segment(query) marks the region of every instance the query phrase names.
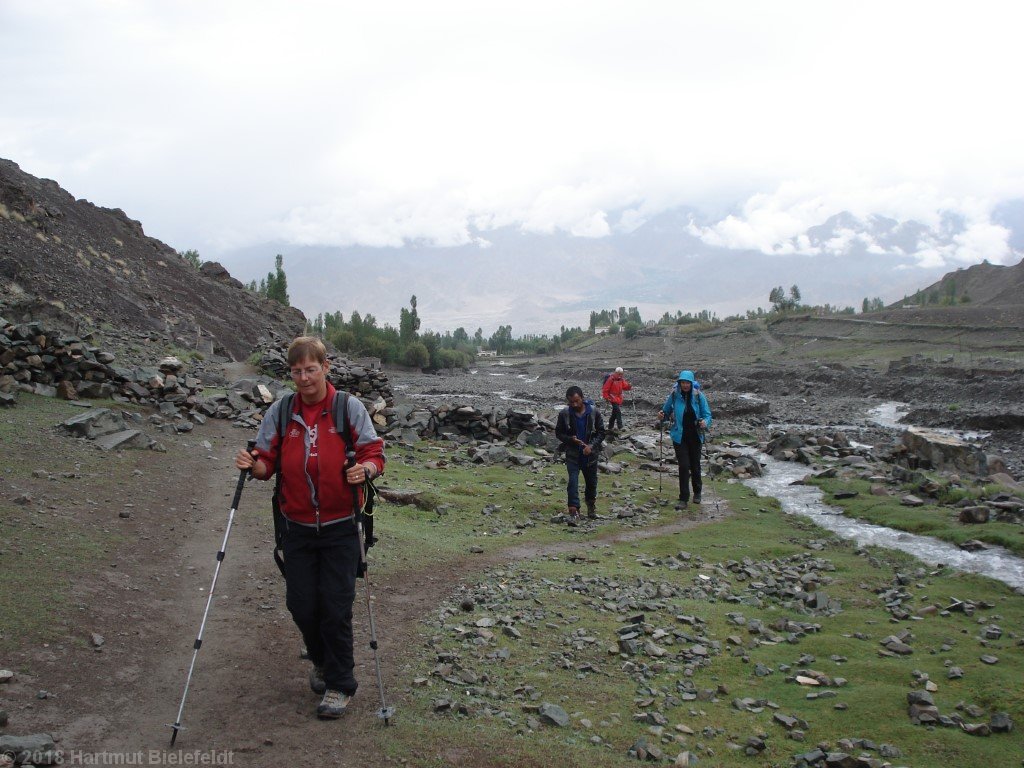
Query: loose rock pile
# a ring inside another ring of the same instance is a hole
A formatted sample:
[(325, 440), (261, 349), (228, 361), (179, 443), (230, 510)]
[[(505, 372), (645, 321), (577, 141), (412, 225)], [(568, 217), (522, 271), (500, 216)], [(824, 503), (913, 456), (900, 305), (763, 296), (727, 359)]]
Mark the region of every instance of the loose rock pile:
[[(575, 575), (564, 582), (535, 580), (515, 569), (495, 570), (488, 579), (468, 587), (441, 608), (431, 645), (436, 649), (436, 664), (427, 676), (415, 678), (414, 687), (441, 688), (432, 698), (435, 713), (502, 720), (520, 734), (546, 727), (577, 728), (590, 733), (589, 743), (608, 746), (599, 733), (624, 719), (617, 712), (598, 724), (545, 700), (545, 692), (527, 683), (518, 684), (509, 670), (529, 663), (530, 649), (547, 637), (548, 650), (541, 652), (542, 663), (574, 673), (578, 679), (626, 676), (637, 686), (631, 719), (646, 732), (627, 751), (628, 756), (643, 761), (675, 760), (676, 765), (697, 765), (697, 758), (715, 755), (711, 742), (724, 736), (727, 747), (755, 757), (767, 748), (768, 733), (737, 738), (711, 725), (696, 731), (683, 720), (698, 714), (692, 707), (705, 707), (732, 700), (732, 707), (755, 714), (769, 708), (790, 739), (803, 742), (808, 723), (779, 711), (779, 704), (765, 700), (733, 696), (721, 685), (703, 686), (698, 682), (716, 657), (727, 655), (748, 664), (757, 647), (799, 643), (804, 636), (821, 632), (821, 625), (782, 616), (770, 624), (735, 612), (728, 614), (735, 631), (718, 634), (700, 616), (680, 610), (677, 600), (728, 601), (759, 608), (771, 605), (795, 612), (831, 614), (841, 610), (837, 602), (815, 596), (835, 566), (827, 559), (807, 554), (773, 560), (710, 562), (683, 550), (677, 554), (655, 558), (638, 553), (636, 562), (651, 569), (651, 578), (631, 579), (601, 575)], [(806, 653), (777, 668), (791, 682), (823, 689), (807, 698), (833, 698), (847, 680), (812, 670), (815, 656)], [(793, 765), (846, 765), (825, 760), (839, 752), (795, 757)], [(619, 624), (613, 635), (596, 628), (600, 614), (616, 616)], [(772, 675), (776, 670), (757, 663), (751, 671), (754, 676)], [(544, 594), (563, 596), (557, 603), (536, 598)], [(665, 686), (657, 677), (666, 673), (675, 685)], [(852, 748), (878, 749), (848, 740)], [(689, 573), (682, 581), (670, 572)], [(890, 757), (899, 753), (894, 747), (886, 747)], [(514, 664), (496, 675), (494, 668)]]
[(394, 418), (382, 432), (393, 432), (405, 442), (412, 443), (422, 438), (453, 440), (461, 442), (505, 440), (512, 439), (521, 446), (527, 445), (554, 449), (557, 445), (554, 435), (555, 423), (527, 409), (494, 407), (484, 410), (469, 404), (455, 403), (435, 406), (417, 405), (401, 405), (394, 409)]
[[(203, 423), (206, 418), (232, 419), (240, 427), (257, 428), (266, 409), (286, 388), (278, 379), (263, 376), (243, 378), (231, 383), (224, 394), (204, 394), (204, 384), (185, 362), (174, 356), (165, 356), (154, 365), (119, 367), (114, 354), (93, 344), (93, 336), (74, 337), (42, 322), (10, 323), (0, 317), (0, 408), (15, 405), (17, 391), (72, 400), (87, 398), (152, 406), (159, 410), (150, 421), (169, 433), (189, 431), (194, 423)], [(356, 364), (343, 358), (331, 358), (329, 378), (335, 387), (359, 396), (381, 430), (386, 430), (394, 400), (386, 375), (378, 369)], [(281, 343), (276, 347), (266, 347), (263, 353), (271, 370), (287, 379)], [(120, 441), (117, 446), (130, 447), (152, 443), (141, 437)], [(105, 424), (113, 417), (108, 413), (88, 417)], [(97, 428), (89, 428), (87, 436), (92, 439), (114, 433), (97, 434)], [(77, 434), (82, 431), (73, 424), (68, 428)]]

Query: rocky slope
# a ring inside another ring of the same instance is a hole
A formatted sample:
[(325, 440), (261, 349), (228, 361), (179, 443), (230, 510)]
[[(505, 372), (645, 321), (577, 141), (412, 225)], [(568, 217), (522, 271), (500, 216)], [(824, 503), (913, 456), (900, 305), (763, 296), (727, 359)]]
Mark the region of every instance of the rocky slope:
[(145, 234), (141, 225), (119, 209), (106, 209), (73, 197), (54, 181), (33, 177), (8, 160), (0, 159), (0, 309), (9, 320), (52, 319), (72, 330), (97, 329), (123, 335), (160, 333), (177, 346), (244, 360), (261, 337), (273, 332), (285, 337), (301, 332), (305, 319), (301, 312), (251, 294), (218, 264), (207, 264), (199, 271), (178, 256), (170, 246)]
[(948, 273), (937, 282), (921, 290), (925, 296), (935, 293), (943, 297), (950, 295), (959, 298), (968, 296), (971, 304), (989, 306), (1020, 306), (1024, 301), (1024, 259), (1020, 263), (1010, 266), (994, 265), (986, 262)]

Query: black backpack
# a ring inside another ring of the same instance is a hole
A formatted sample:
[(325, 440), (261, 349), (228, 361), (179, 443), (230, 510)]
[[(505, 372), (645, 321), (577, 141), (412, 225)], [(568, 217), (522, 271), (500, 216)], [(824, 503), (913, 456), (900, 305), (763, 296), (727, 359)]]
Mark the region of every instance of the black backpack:
[[(275, 535), (274, 560), (282, 575), (286, 576), (283, 555), (283, 541), (288, 523), (280, 508), (281, 464), (281, 451), (279, 448), (275, 470), (275, 487), (272, 502)], [(379, 540), (373, 534), (374, 526), (373, 507), (377, 492), (371, 481), (366, 481), (365, 502), (360, 509), (357, 486), (352, 486), (354, 513), (357, 521), (362, 523), (364, 535), (363, 555)], [(347, 455), (350, 450), (350, 426), (347, 409), (349, 393), (342, 391), (335, 391), (330, 414), (337, 433), (341, 438)], [(289, 393), (281, 399), (277, 422), (277, 433), (282, 443), (289, 422), (291, 418), (294, 393)], [(361, 556), (357, 576), (362, 578), (366, 569), (365, 561)], [(339, 429), (339, 411), (341, 425)]]

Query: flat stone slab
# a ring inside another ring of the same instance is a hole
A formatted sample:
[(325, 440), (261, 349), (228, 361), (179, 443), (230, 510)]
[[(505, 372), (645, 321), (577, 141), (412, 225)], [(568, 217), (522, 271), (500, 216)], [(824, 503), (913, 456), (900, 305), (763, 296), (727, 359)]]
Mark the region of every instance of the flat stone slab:
[(144, 448), (148, 446), (148, 439), (140, 430), (130, 429), (103, 435), (95, 439), (95, 444), (105, 451), (117, 448)]

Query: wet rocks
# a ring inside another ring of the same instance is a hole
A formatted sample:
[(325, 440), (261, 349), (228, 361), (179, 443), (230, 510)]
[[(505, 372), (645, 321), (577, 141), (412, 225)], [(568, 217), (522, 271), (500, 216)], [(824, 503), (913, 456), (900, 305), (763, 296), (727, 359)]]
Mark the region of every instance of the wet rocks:
[(901, 440), (907, 451), (926, 463), (933, 468), (943, 470), (957, 470), (980, 476), (988, 475), (988, 460), (984, 453), (975, 445), (970, 444), (959, 438), (950, 435), (916, 427), (910, 427), (901, 435)]

